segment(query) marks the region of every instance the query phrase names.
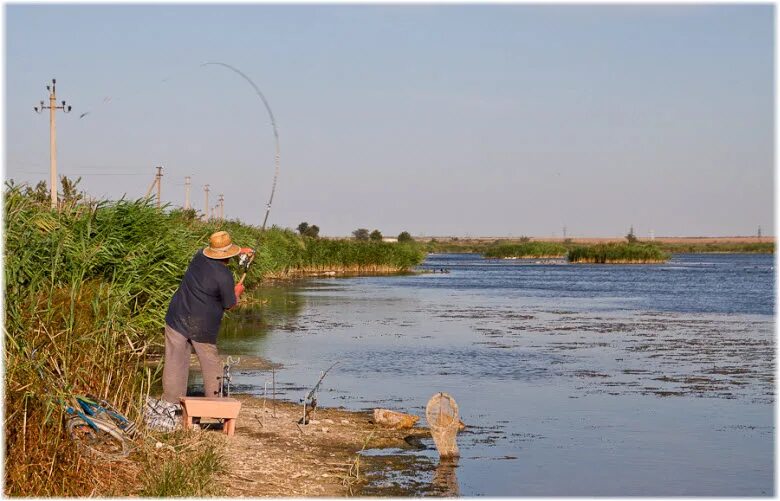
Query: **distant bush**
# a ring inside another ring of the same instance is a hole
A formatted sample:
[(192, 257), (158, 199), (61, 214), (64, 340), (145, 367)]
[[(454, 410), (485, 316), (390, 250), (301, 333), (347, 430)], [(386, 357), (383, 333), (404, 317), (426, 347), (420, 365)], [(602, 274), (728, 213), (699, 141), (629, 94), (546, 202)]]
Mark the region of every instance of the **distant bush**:
[(353, 235), (356, 240), (361, 241), (368, 241), (370, 236), (369, 230), (365, 228), (360, 228), (352, 232)]
[(369, 238), (372, 241), (381, 241), (383, 237), (381, 232), (379, 230), (375, 229), (370, 233)]
[(410, 242), (414, 241), (414, 240), (409, 232), (405, 231), (404, 231), (399, 234), (397, 238), (398, 242), (402, 243), (405, 242)]

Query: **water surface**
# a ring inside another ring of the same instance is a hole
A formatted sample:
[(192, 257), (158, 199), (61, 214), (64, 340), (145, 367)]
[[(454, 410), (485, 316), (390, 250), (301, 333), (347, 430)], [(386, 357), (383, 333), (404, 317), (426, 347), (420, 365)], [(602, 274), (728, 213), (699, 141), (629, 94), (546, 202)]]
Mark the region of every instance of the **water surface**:
[[(387, 472), (374, 477), (364, 494), (413, 495), (431, 493), (502, 496), (681, 495), (773, 495), (774, 389), (774, 284), (773, 255), (679, 255), (664, 265), (590, 265), (536, 264), (532, 261), (485, 260), (475, 255), (430, 255), (421, 268), (448, 269), (448, 274), (316, 279), (259, 291), (255, 307), (232, 315), (225, 323), (219, 342), (221, 352), (265, 357), (284, 366), (276, 373), (280, 394), (298, 400), (332, 362), (340, 362), (327, 376), (319, 399), (322, 405), (361, 409), (383, 406), (424, 416), (425, 402), (439, 390), (455, 396), (467, 428), (458, 438), (462, 457), (456, 466), (438, 466), (435, 450), (368, 451), (367, 458), (377, 468), (386, 462)], [(246, 370), (237, 375), (238, 390), (262, 395), (270, 373)]]

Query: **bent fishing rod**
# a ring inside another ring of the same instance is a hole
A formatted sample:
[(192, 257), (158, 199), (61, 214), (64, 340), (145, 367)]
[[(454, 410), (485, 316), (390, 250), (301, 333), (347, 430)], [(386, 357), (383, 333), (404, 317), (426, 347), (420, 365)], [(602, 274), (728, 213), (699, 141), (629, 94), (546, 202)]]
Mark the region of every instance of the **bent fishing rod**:
[[(156, 83), (165, 83), (183, 75), (191, 72), (195, 69), (210, 66), (222, 67), (231, 71), (239, 76), (250, 85), (263, 104), (267, 112), (271, 122), (275, 143), (275, 167), (270, 196), (266, 206), (266, 210), (262, 224), (261, 231), (265, 230), (272, 205), (280, 169), (280, 149), (279, 136), (276, 121), (272, 110), (268, 101), (260, 89), (250, 77), (237, 68), (229, 64), (217, 61), (209, 61), (194, 67), (189, 67), (183, 70), (168, 76)], [(110, 96), (105, 96), (99, 106), (105, 106), (120, 100), (121, 97), (113, 98)], [(91, 109), (81, 114), (79, 118), (82, 119), (98, 110), (96, 109)]]

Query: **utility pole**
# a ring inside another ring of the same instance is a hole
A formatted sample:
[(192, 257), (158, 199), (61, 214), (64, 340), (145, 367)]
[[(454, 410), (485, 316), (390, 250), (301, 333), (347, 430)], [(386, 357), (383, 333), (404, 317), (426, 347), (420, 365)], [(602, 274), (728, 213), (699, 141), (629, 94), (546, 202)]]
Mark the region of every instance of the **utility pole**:
[(221, 192), (219, 196), (220, 219), (224, 221), (224, 196)]
[(156, 185), (158, 180), (157, 177), (156, 173), (153, 181), (150, 185), (146, 193), (144, 198), (146, 198), (150, 197), (152, 191)]
[(563, 239), (566, 240), (567, 236), (567, 228), (564, 224), (563, 229)]
[(760, 243), (762, 236), (762, 234), (760, 225), (758, 226), (757, 237)]
[(57, 207), (57, 176), (56, 153), (56, 110), (60, 109), (65, 113), (69, 113), (72, 108), (63, 100), (60, 106), (57, 106), (56, 99), (56, 79), (53, 78), (51, 86), (45, 86), (49, 93), (49, 106), (44, 106), (44, 101), (40, 101), (40, 105), (33, 108), (38, 113), (42, 113), (44, 109), (50, 109), (50, 178), (51, 208), (54, 209)]
[(191, 177), (186, 175), (185, 180), (185, 204), (184, 208), (185, 210), (190, 209), (190, 193)]
[(157, 208), (159, 209), (161, 206), (161, 186), (162, 170), (163, 166), (158, 166), (156, 167), (157, 171), (156, 177), (157, 189)]
[(209, 219), (209, 184), (206, 184), (204, 187), (205, 196), (204, 217), (206, 221)]

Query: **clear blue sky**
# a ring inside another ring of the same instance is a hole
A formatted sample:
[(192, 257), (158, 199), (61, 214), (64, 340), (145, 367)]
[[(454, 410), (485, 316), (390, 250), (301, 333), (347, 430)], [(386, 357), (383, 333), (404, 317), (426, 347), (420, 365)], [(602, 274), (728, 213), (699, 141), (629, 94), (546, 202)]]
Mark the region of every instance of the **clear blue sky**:
[(273, 138), (268, 115), (248, 84), (224, 68), (198, 66), (208, 60), (233, 64), (254, 79), (271, 104), (279, 126), (282, 170), (270, 223), (292, 227), (303, 221), (319, 225), (325, 235), (346, 235), (357, 227), (376, 228), (391, 236), (405, 229), (414, 234), (561, 236), (564, 224), (569, 235), (622, 236), (632, 224), (639, 235), (744, 235), (774, 232), (774, 167), (774, 6), (543, 6), (521, 5), (407, 6), (10, 5), (6, 7), (6, 178), (33, 181), (48, 177), (48, 118), (33, 112), (51, 76), (58, 79), (58, 97), (74, 105), (73, 114), (58, 116), (59, 173), (83, 177), (82, 186), (97, 197), (142, 196), (152, 180), (155, 165), (164, 165), (163, 200), (183, 204), (185, 174), (193, 177), (193, 203), (203, 207), (203, 183), (226, 195), (226, 216), (260, 224), (273, 175)]

